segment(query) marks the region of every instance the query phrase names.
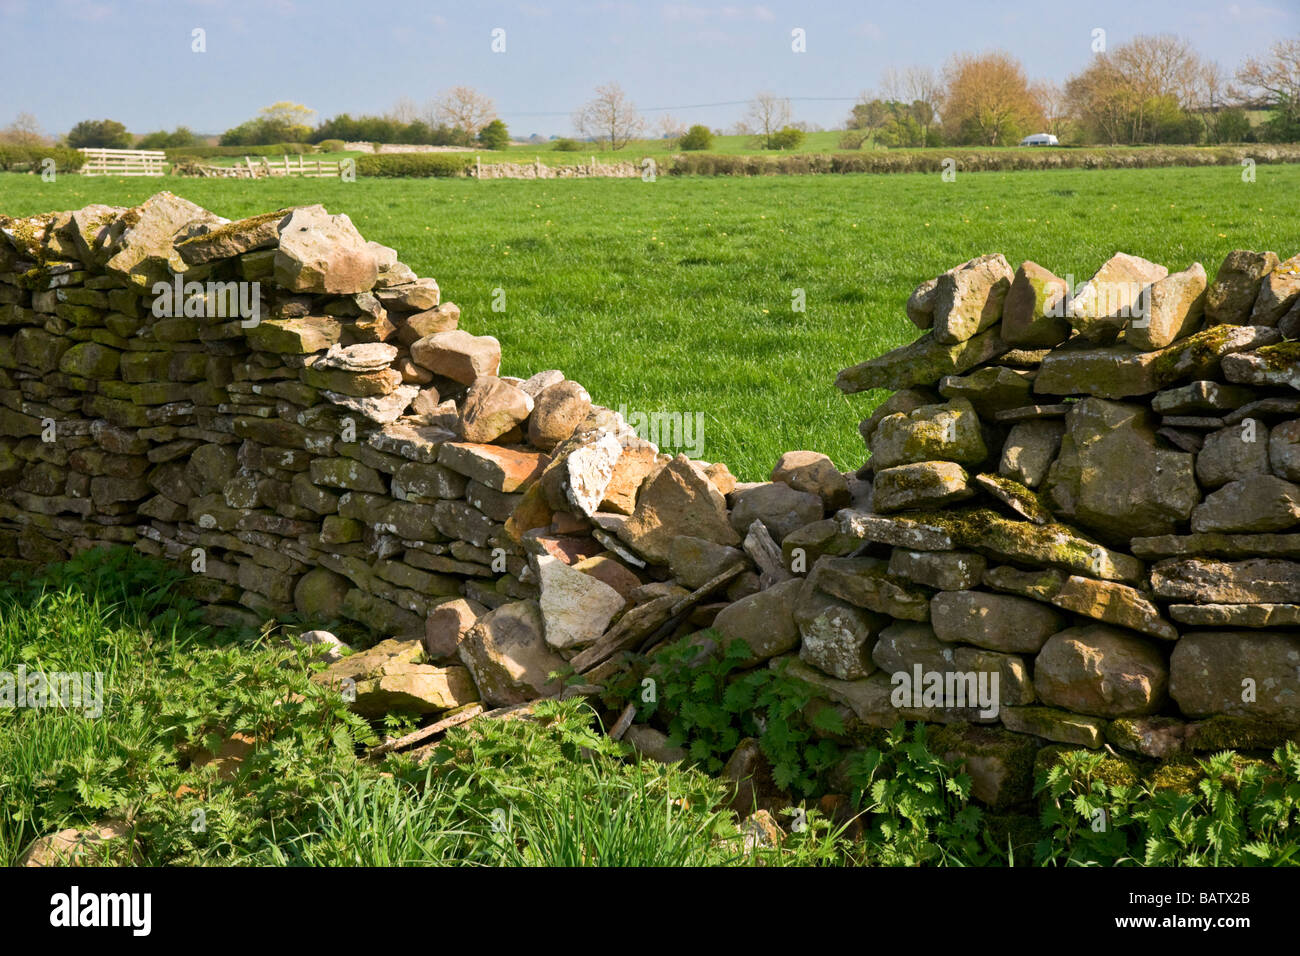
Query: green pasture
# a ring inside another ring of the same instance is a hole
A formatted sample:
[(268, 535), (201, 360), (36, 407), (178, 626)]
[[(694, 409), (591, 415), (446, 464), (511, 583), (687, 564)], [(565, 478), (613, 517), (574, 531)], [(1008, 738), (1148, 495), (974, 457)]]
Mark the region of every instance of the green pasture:
[[(666, 177), (655, 180), (483, 181), (450, 179), (268, 180), (123, 179), (62, 176), (52, 184), (30, 175), (0, 173), (0, 213), (16, 216), (101, 202), (129, 205), (167, 188), (232, 219), (294, 204), (318, 202), (349, 215), (365, 236), (391, 246), (421, 275), (433, 276), (463, 310), (462, 327), (502, 340), (505, 374), (522, 375), (554, 367), (586, 385), (597, 402), (631, 411), (704, 413), (703, 458), (726, 461), (741, 479), (764, 479), (782, 450), (806, 448), (827, 452), (843, 469), (857, 467), (865, 455), (855, 426), (881, 395), (844, 397), (831, 385), (839, 369), (910, 341), (918, 333), (904, 318), (903, 303), (915, 284), (977, 254), (1001, 250), (1013, 264), (1027, 258), (1081, 281), (1119, 249), (1179, 269), (1199, 259), (1212, 274), (1232, 248), (1271, 248), (1284, 256), (1300, 251), (1300, 223), (1295, 214), (1300, 165), (1260, 165), (1254, 182), (1244, 182), (1240, 167), (966, 173), (947, 183), (937, 174), (735, 177)], [(806, 311), (793, 310), (801, 289)]]

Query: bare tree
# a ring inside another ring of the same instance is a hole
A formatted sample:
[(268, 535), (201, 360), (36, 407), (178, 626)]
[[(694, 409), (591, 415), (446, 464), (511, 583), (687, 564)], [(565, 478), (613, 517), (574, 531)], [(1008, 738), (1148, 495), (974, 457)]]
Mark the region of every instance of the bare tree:
[(399, 123), (408, 124), (420, 118), (420, 109), (410, 97), (404, 96), (398, 99), (388, 113), (388, 117)]
[(612, 151), (621, 149), (644, 130), (645, 124), (635, 107), (617, 83), (609, 83), (597, 87), (595, 98), (582, 106), (574, 116), (574, 126), (581, 135), (606, 143)]
[(470, 87), (464, 86), (455, 86), (442, 93), (437, 100), (436, 115), (438, 122), (463, 130), (472, 137), (476, 136), (483, 127), (496, 118), (496, 108), (492, 99)]
[(1137, 36), (1116, 50), (1113, 58), (1116, 66), (1132, 91), (1135, 108), (1131, 117), (1130, 142), (1143, 142), (1155, 135), (1155, 124), (1149, 115), (1149, 107), (1158, 105), (1161, 100), (1176, 104), (1179, 109), (1186, 110), (1192, 106), (1200, 64), (1199, 58), (1186, 40), (1167, 34)]
[(20, 112), (12, 123), (0, 131), (0, 141), (23, 146), (32, 146), (45, 145), (48, 141), (41, 129), (39, 123), (33, 114), (25, 112)]
[(938, 121), (943, 93), (943, 83), (930, 67), (908, 67), (904, 74), (904, 89), (914, 117), (923, 130), (922, 146), (928, 141), (930, 127)]
[(900, 108), (906, 111), (909, 128), (909, 139), (916, 145), (925, 145), (928, 140), (930, 129), (940, 120), (940, 108), (944, 92), (943, 83), (930, 67), (914, 66), (902, 70), (891, 68), (887, 69), (882, 76), (881, 87), (883, 99), (899, 106), (890, 108), (896, 112)]
[(676, 140), (686, 133), (686, 126), (670, 114), (664, 114), (657, 123), (656, 127), (662, 139)]
[(1201, 65), (1197, 72), (1193, 103), (1193, 108), (1199, 112), (1206, 127), (1207, 141), (1211, 143), (1222, 142), (1224, 137), (1220, 122), (1223, 111), (1234, 104), (1235, 95), (1232, 90), (1225, 72), (1218, 62), (1208, 61)]
[(1300, 123), (1300, 37), (1279, 41), (1273, 45), (1268, 56), (1262, 59), (1249, 58), (1237, 72), (1236, 79), (1244, 88), (1246, 95), (1261, 98), (1279, 110), (1288, 123)]
[(1044, 132), (1060, 137), (1066, 132), (1069, 116), (1068, 100), (1064, 88), (1059, 84), (1052, 81), (1043, 81), (1032, 86), (1030, 90), (1031, 94), (1038, 102), (1044, 121)]
[(1204, 65), (1186, 40), (1167, 34), (1137, 36), (1110, 52), (1097, 55), (1085, 70), (1067, 81), (1066, 92), (1072, 114), (1093, 137), (1113, 144), (1155, 142), (1169, 125), (1197, 109), (1204, 85)]
[(764, 148), (771, 148), (773, 134), (791, 123), (791, 112), (790, 101), (771, 92), (764, 91), (759, 93), (750, 101), (745, 117), (745, 122), (755, 133), (763, 138)]
[(1071, 114), (1076, 117), (1092, 137), (1112, 145), (1125, 142), (1130, 128), (1130, 116), (1137, 107), (1135, 92), (1121, 71), (1107, 54), (1097, 55), (1083, 72), (1070, 78), (1066, 85), (1066, 97)]

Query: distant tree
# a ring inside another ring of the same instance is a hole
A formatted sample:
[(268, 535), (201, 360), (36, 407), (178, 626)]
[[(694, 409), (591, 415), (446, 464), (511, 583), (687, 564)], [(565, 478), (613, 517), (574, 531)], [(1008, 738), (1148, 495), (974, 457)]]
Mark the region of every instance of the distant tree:
[(577, 152), (582, 148), (582, 144), (578, 141), (574, 139), (566, 137), (559, 137), (552, 141), (552, 150), (564, 152)]
[(1061, 84), (1049, 81), (1043, 81), (1030, 87), (1030, 92), (1037, 103), (1043, 119), (1042, 129), (1037, 131), (1045, 132), (1063, 139), (1069, 135), (1069, 108), (1065, 90)]
[(679, 148), (685, 151), (707, 151), (713, 147), (713, 135), (707, 126), (700, 124), (694, 124), (681, 137), (678, 143)]
[(222, 145), (271, 145), (279, 143), (302, 143), (311, 141), (315, 134), (308, 124), (315, 111), (303, 105), (287, 101), (280, 101), (261, 109), (258, 116), (225, 132), (221, 138)]
[(510, 138), (506, 125), (501, 119), (494, 119), (479, 131), (477, 138), (479, 143), (490, 150), (504, 150), (509, 146)]
[(885, 101), (866, 92), (859, 94), (859, 101), (852, 107), (845, 126), (851, 130), (861, 130), (872, 136), (886, 125), (890, 117), (890, 111)]
[(950, 138), (958, 142), (995, 146), (1015, 142), (1033, 127), (1042, 125), (1041, 109), (1032, 94), (1020, 62), (1005, 51), (977, 55), (960, 54), (953, 57), (945, 70), (946, 90), (943, 101), (943, 116)]
[(140, 139), (136, 146), (142, 149), (162, 149), (194, 146), (199, 144), (199, 137), (188, 128), (180, 125), (172, 132), (161, 130), (147, 134)]
[(930, 67), (913, 66), (900, 71), (891, 68), (886, 71), (882, 79), (882, 86), (886, 99), (907, 105), (910, 120), (918, 132), (915, 142), (907, 145), (926, 145), (930, 139), (931, 128), (938, 122), (940, 105), (944, 94), (944, 85)]
[(67, 135), (67, 143), (71, 148), (114, 148), (123, 149), (131, 147), (132, 139), (125, 126), (118, 121), (106, 120), (84, 120), (75, 125)]
[(1222, 127), (1223, 114), (1233, 105), (1233, 94), (1223, 69), (1217, 62), (1207, 61), (1200, 65), (1195, 78), (1193, 105), (1204, 125), (1206, 140), (1210, 144), (1225, 142)]
[(5, 143), (23, 146), (31, 146), (46, 145), (49, 141), (42, 131), (38, 121), (32, 113), (20, 112), (12, 123), (0, 131), (0, 143)]
[(428, 144), (433, 135), (433, 131), (424, 120), (414, 119), (398, 128), (396, 142), (404, 144)]
[(436, 116), (439, 122), (453, 128), (464, 130), (470, 139), (476, 137), (481, 129), (497, 116), (494, 102), (488, 97), (469, 86), (455, 86), (443, 92), (438, 99), (436, 105)]
[(1083, 71), (1068, 80), (1065, 88), (1069, 107), (1085, 140), (1112, 144), (1198, 141), (1203, 123), (1171, 115), (1170, 106), (1188, 115), (1199, 107), (1206, 69), (1187, 41), (1168, 34), (1140, 35), (1109, 52), (1097, 54)]
[(1221, 111), (1217, 117), (1215, 136), (1215, 143), (1237, 143), (1246, 142), (1251, 132), (1251, 124), (1246, 111), (1238, 107), (1231, 107)]
[(656, 127), (662, 139), (671, 140), (680, 140), (687, 131), (686, 126), (670, 114), (666, 114), (657, 122)]
[(1249, 58), (1237, 72), (1236, 77), (1246, 93), (1263, 99), (1273, 109), (1274, 114), (1267, 124), (1267, 138), (1278, 141), (1300, 141), (1300, 37), (1275, 42), (1266, 58)]
[(596, 97), (582, 106), (574, 116), (574, 126), (581, 135), (606, 144), (612, 150), (620, 150), (643, 131), (645, 124), (635, 107), (617, 83), (608, 83), (596, 88)]
[(306, 142), (311, 132), (309, 122), (315, 111), (303, 105), (287, 101), (279, 101), (260, 110), (259, 122), (263, 132), (262, 137), (265, 143), (292, 142)]
[(403, 96), (398, 99), (387, 115), (396, 122), (404, 126), (421, 119), (420, 109), (411, 98)]
[(783, 128), (789, 126), (791, 119), (790, 101), (768, 91), (761, 91), (749, 103), (745, 117), (745, 122), (761, 139), (762, 148), (768, 149), (781, 148), (773, 143), (773, 135)]

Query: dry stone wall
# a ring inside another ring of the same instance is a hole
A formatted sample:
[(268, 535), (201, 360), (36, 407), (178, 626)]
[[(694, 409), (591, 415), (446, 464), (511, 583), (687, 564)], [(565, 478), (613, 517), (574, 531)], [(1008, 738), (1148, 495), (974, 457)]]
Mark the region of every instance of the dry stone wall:
[[(347, 218), (310, 205), (231, 223), (166, 192), (130, 210), (100, 206), (0, 223), (0, 557), (47, 563), (104, 543), (180, 561), (213, 624), (253, 625), (289, 613), (315, 625), (352, 618), (387, 638), (371, 650), (339, 659), (329, 676), (356, 681), (358, 710), (372, 715), (397, 708), (435, 715), (473, 702), (500, 708), (559, 692), (555, 672), (574, 672), (591, 691), (672, 640), (697, 633), (703, 654), (737, 637), (748, 642), (752, 665), (780, 667), (813, 685), (850, 729), (888, 727), (901, 717), (954, 724), (987, 770), (990, 741), (1035, 739), (1095, 747), (1110, 744), (1153, 757), (1293, 736), (1300, 724), (1300, 257), (1236, 251), (1211, 276), (1197, 263), (1181, 272), (1120, 253), (1079, 286), (1036, 264), (983, 255), (919, 286), (905, 310), (923, 334), (912, 344), (839, 373), (841, 390), (892, 392), (860, 427), (871, 457), (848, 475), (815, 451), (787, 452), (766, 482), (738, 484), (722, 464), (666, 456), (559, 371), (503, 378), (499, 342), (459, 329), (459, 309), (385, 247), (361, 237)], [(648, 754), (675, 756), (661, 728), (635, 724), (626, 736)], [(982, 792), (997, 802), (997, 772)]]

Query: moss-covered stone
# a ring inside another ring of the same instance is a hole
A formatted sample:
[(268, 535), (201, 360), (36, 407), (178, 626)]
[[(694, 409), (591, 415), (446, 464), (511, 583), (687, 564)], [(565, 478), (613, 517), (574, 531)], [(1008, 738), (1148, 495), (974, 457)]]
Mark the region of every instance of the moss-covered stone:
[(1035, 393), (1050, 395), (1085, 395), (1114, 399), (1150, 394), (1184, 379), (1206, 379), (1216, 377), (1220, 363), (1229, 354), (1255, 348), (1279, 337), (1275, 330), (1221, 325), (1210, 328), (1155, 351), (1143, 352), (1126, 345), (1081, 348), (1068, 344), (1053, 351), (1044, 359), (1034, 385)]
[(21, 328), (13, 337), (12, 346), (17, 365), (31, 368), (43, 373), (53, 372), (60, 367), (60, 361), (65, 352), (71, 347), (71, 343), (67, 338), (54, 335), (41, 328)]
[(1004, 707), (1001, 712), (1002, 723), (1007, 729), (1021, 733), (1026, 733), (1061, 743), (1080, 745), (1093, 749), (1100, 748), (1104, 740), (1105, 720), (1047, 707), (1032, 706), (1028, 707)]
[(252, 348), (273, 353), (302, 355), (326, 349), (340, 341), (343, 327), (339, 320), (328, 316), (304, 316), (297, 318), (278, 318), (264, 319), (247, 331), (247, 339)]
[(87, 342), (73, 346), (61, 355), (58, 368), (65, 373), (90, 379), (107, 381), (116, 378), (119, 366), (120, 352), (93, 342)]
[(1290, 341), (1264, 346), (1253, 351), (1225, 357), (1223, 364), (1224, 375), (1232, 382), (1252, 384), (1287, 386), (1300, 389), (1300, 341)]
[[(1137, 759), (1111, 753), (1107, 753), (1101, 758), (1092, 774), (1092, 779), (1103, 783), (1109, 787), (1135, 787), (1141, 783), (1149, 765)], [(1037, 753), (1034, 764), (1034, 771), (1036, 779), (1046, 774), (1060, 762), (1063, 754), (1077, 752), (1077, 747), (1050, 745), (1042, 748)]]
[(176, 245), (176, 250), (186, 263), (193, 265), (229, 258), (274, 245), (278, 239), (280, 223), (288, 216), (288, 210), (279, 210), (218, 226), (205, 233), (183, 240)]
[(877, 388), (903, 389), (919, 385), (934, 386), (945, 376), (963, 373), (1008, 351), (1011, 347), (998, 336), (999, 327), (995, 326), (962, 342), (951, 344), (939, 343), (932, 330), (909, 345), (840, 372), (835, 384), (842, 391), (850, 394)]
[(972, 777), (972, 796), (992, 809), (1001, 809), (1023, 803), (1032, 798), (1035, 760), (1040, 747), (1034, 738), (993, 727), (985, 727), (962, 724), (951, 724), (931, 732), (929, 743), (931, 751), (959, 764)]
[(919, 462), (946, 461), (977, 465), (988, 456), (978, 417), (970, 401), (960, 396), (944, 404), (923, 406), (909, 412), (892, 415), (881, 421), (872, 438), (871, 446), (873, 466), (878, 470)]
[(1244, 717), (1223, 714), (1187, 725), (1186, 741), (1188, 748), (1195, 751), (1214, 752), (1225, 750), (1246, 750), (1272, 748), (1288, 740), (1300, 741), (1300, 727), (1288, 726), (1282, 722), (1256, 717)]

